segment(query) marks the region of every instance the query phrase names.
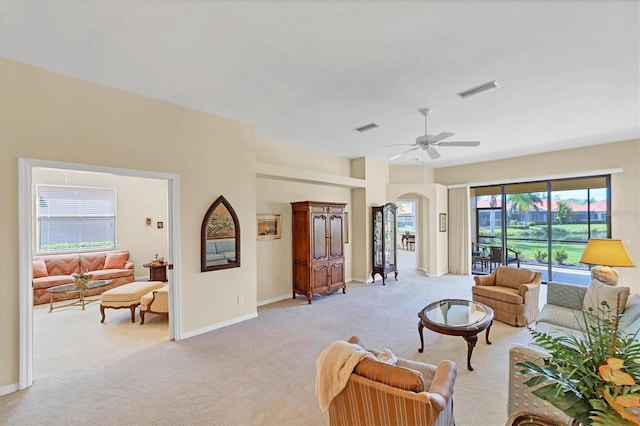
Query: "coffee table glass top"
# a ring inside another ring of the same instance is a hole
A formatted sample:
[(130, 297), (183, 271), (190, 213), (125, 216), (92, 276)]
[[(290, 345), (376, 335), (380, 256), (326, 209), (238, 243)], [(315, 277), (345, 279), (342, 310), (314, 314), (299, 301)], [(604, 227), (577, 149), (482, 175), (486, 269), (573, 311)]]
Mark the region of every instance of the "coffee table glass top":
[[(48, 293), (62, 293), (78, 291), (83, 289), (83, 288), (76, 286), (75, 282), (70, 283), (51, 287), (45, 290)], [(91, 281), (89, 280), (83, 290), (88, 290), (106, 286), (111, 284), (112, 280), (95, 280)]]
[(492, 319), (489, 309), (483, 305), (473, 301), (458, 299), (445, 299), (432, 303), (424, 308), (420, 315), (422, 319), (439, 326), (455, 328), (460, 327), (464, 328), (483, 324), (487, 321)]

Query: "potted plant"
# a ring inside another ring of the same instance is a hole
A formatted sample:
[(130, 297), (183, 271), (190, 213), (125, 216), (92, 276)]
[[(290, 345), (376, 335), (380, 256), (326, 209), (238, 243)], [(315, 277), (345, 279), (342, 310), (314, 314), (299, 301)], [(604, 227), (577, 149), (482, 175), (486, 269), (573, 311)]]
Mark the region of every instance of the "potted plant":
[(568, 416), (583, 425), (640, 425), (640, 418), (637, 411), (633, 413), (629, 408), (640, 407), (640, 344), (636, 339), (639, 333), (631, 334), (619, 331), (618, 326), (620, 308), (611, 310), (605, 301), (596, 309), (591, 308), (583, 312), (580, 323), (583, 336), (579, 337), (571, 335), (553, 335), (529, 329), (536, 343), (550, 353), (544, 358), (541, 366), (532, 361), (523, 361), (516, 364), (522, 368), (518, 373), (533, 375), (525, 383), (534, 395), (549, 402)]
[(77, 273), (73, 274), (74, 281), (76, 285), (76, 287), (81, 288), (85, 288), (88, 282), (91, 278), (91, 275), (86, 273)]

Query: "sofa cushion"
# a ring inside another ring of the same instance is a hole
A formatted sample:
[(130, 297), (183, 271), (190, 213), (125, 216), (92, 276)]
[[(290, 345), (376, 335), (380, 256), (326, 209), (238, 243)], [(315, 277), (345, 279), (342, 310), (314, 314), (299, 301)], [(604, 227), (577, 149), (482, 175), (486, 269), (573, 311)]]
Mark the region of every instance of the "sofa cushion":
[(594, 279), (588, 289), (583, 302), (583, 309), (587, 310), (592, 307), (596, 313), (600, 309), (603, 302), (606, 302), (613, 313), (618, 305), (618, 297), (620, 297), (620, 313), (623, 313), (625, 308), (630, 291), (630, 287), (620, 287), (608, 285)]
[(207, 241), (206, 246), (206, 251), (207, 255), (209, 255), (216, 254), (217, 252), (215, 243), (211, 241)]
[(517, 289), (524, 283), (531, 283), (536, 276), (535, 272), (525, 269), (509, 267), (498, 267), (496, 271), (496, 280), (495, 285)]
[(632, 293), (629, 297), (627, 301), (627, 305), (623, 314), (621, 315), (619, 323), (619, 327), (623, 329), (630, 329), (630, 325), (640, 318), (640, 294), (636, 293)]
[(69, 275), (80, 272), (80, 262), (78, 254), (69, 254), (65, 255), (52, 255), (43, 257), (44, 260), (47, 267), (48, 275)]
[(121, 252), (119, 253), (107, 253), (106, 256), (103, 269), (124, 269), (127, 261), (129, 257), (129, 252)]
[(38, 278), (47, 277), (48, 275), (46, 265), (43, 259), (34, 259), (33, 262), (33, 278)]
[(123, 277), (134, 276), (133, 270), (129, 269), (109, 269), (107, 270), (90, 271), (90, 275), (92, 280), (106, 280), (118, 278)]
[(472, 293), (476, 295), (482, 296), (507, 303), (518, 304), (518, 305), (523, 304), (523, 299), (520, 295), (518, 290), (513, 288), (508, 287), (488, 286), (473, 286), (472, 289)]
[(217, 253), (234, 252), (235, 252), (235, 241), (222, 241), (220, 242), (216, 242), (215, 244)]
[(364, 377), (399, 389), (416, 392), (424, 392), (424, 379), (421, 373), (417, 371), (408, 368), (391, 365), (369, 358), (364, 358), (355, 366), (354, 373)]
[(579, 311), (551, 304), (546, 304), (541, 311), (536, 324), (536, 330), (538, 330), (542, 323), (547, 323), (552, 326), (556, 326), (574, 330), (580, 330), (584, 325), (584, 320), (582, 311)]

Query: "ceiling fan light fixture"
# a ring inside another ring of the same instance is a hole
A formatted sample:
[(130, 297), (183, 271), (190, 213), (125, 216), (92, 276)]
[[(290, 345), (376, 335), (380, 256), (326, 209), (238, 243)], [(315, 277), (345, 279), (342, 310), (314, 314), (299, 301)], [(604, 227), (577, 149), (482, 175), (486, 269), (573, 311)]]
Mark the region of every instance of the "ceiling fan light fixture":
[(491, 90), (493, 90), (499, 87), (496, 81), (494, 80), (469, 89), (456, 94), (463, 99), (478, 94)]
[(370, 123), (363, 126), (354, 129), (357, 131), (360, 132), (364, 132), (380, 127), (375, 123)]

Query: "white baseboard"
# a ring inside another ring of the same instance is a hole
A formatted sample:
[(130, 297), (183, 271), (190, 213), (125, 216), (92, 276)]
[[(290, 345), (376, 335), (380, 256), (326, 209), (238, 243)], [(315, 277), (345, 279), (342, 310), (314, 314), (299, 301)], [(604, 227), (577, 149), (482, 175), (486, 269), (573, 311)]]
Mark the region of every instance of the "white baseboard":
[(205, 327), (187, 332), (181, 333), (180, 339), (185, 339), (196, 336), (202, 334), (231, 325), (255, 318), (258, 316), (257, 312), (245, 315)]
[(287, 295), (284, 295), (264, 300), (257, 303), (257, 306), (262, 306), (277, 302), (283, 300), (287, 299), (292, 298), (292, 293), (288, 293)]
[(19, 390), (19, 386), (17, 382), (13, 384), (8, 385), (1, 387), (0, 388), (0, 396), (3, 396), (8, 394), (13, 393)]

